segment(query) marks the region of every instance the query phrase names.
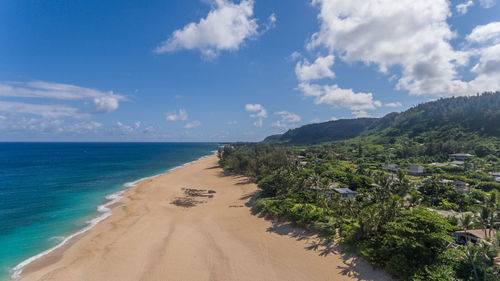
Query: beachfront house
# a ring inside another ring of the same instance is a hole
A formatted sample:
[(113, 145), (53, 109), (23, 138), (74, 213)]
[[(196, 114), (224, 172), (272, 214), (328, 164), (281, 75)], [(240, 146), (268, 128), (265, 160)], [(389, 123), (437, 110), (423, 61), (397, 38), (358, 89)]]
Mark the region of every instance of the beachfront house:
[(422, 175), (424, 172), (424, 167), (420, 165), (412, 165), (408, 167), (405, 170), (408, 174), (416, 176)]
[(356, 192), (351, 190), (352, 189), (346, 188), (337, 188), (336, 187), (335, 192), (341, 196), (339, 197), (343, 199), (347, 199), (354, 198), (356, 196)]
[(458, 191), (464, 194), (468, 194), (470, 192), (470, 188), (468, 183), (463, 181), (457, 180), (443, 179), (440, 181), (444, 184), (448, 184), (453, 185), (454, 188)]
[(454, 186), (456, 190), (462, 193), (467, 194), (471, 191), (470, 190), (469, 184), (463, 181), (458, 180), (454, 180), (453, 182), (453, 186)]
[(500, 183), (500, 172), (496, 172), (492, 173), (493, 178), (495, 181)]
[(309, 188), (309, 192), (314, 192), (325, 195), (331, 199), (334, 195), (336, 193), (335, 189), (341, 184), (337, 182), (333, 182), (328, 185), (329, 186), (324, 187), (314, 186)]
[(490, 234), (489, 228), (485, 230), (483, 229), (474, 229), (472, 230), (462, 230), (454, 232), (454, 235), (456, 243), (463, 245), (470, 241), (470, 242), (475, 243), (479, 242), (477, 241), (483, 240), (487, 238), (495, 237), (497, 231), (493, 228)]
[(382, 167), (383, 169), (388, 171), (391, 172), (397, 172), (399, 170), (399, 166), (396, 164), (389, 164), (387, 165)]
[(456, 153), (454, 154), (450, 154), (449, 157), (450, 161), (462, 161), (462, 162), (469, 158), (473, 157), (475, 156), (470, 154), (464, 153)]

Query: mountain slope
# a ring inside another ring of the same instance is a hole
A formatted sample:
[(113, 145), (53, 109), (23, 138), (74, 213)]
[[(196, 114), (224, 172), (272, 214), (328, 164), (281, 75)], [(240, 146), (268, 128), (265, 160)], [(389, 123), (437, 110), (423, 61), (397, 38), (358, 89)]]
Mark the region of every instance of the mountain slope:
[(311, 144), (332, 141), (349, 139), (359, 136), (374, 136), (385, 137), (406, 136), (411, 138), (422, 137), (426, 139), (436, 137), (444, 138), (449, 137), (459, 137), (464, 134), (472, 133), (484, 137), (500, 137), (500, 92), (494, 92), (475, 96), (446, 98), (421, 104), (401, 113), (391, 113), (381, 118), (371, 118), (347, 119), (307, 125), (288, 131), (282, 135), (276, 135), (266, 138), (266, 142), (294, 144)]

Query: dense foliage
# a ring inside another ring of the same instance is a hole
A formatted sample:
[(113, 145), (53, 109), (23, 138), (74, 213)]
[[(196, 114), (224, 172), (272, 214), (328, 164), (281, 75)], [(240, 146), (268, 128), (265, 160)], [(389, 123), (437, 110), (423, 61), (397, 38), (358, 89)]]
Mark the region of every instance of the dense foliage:
[(402, 113), (391, 113), (382, 118), (367, 118), (331, 121), (317, 124), (306, 125), (289, 131), (280, 136), (274, 135), (264, 141), (285, 144), (315, 144), (329, 141), (346, 140), (356, 137), (360, 139), (369, 139), (370, 143), (376, 143), (382, 145), (392, 145), (396, 150), (393, 155), (402, 158), (421, 156), (432, 156), (447, 157), (447, 154), (459, 151), (475, 154), (480, 157), (491, 155), (496, 158), (500, 158), (498, 153), (500, 146), (499, 138), (500, 134), (500, 92), (467, 97), (458, 97), (442, 99), (418, 105)]
[[(470, 161), (469, 166), (477, 168), (425, 166), (429, 176), (419, 178), (407, 175), (402, 169), (390, 174), (382, 168), (387, 158), (380, 157), (393, 149), (369, 142), (345, 141), (305, 147), (286, 147), (267, 144), (237, 144), (227, 145), (219, 151), (220, 163), (226, 170), (250, 176), (263, 191), (253, 206), (255, 212), (281, 217), (302, 226), (322, 233), (327, 240), (335, 239), (357, 250), (362, 256), (373, 264), (384, 268), (390, 273), (404, 280), (499, 280), (499, 268), (493, 266), (492, 258), (497, 255), (499, 238), (491, 237), (491, 242), (472, 244), (455, 249), (448, 247), (454, 242), (453, 230), (478, 228), (491, 229), (500, 223), (500, 200), (495, 184), (487, 173), (476, 168), (495, 169), (498, 163), (491, 163), (482, 158)], [(457, 190), (450, 184), (441, 182), (443, 178), (464, 180), (470, 183), (471, 192), (466, 194)], [(343, 199), (331, 192), (332, 186), (349, 188), (358, 192), (354, 199)], [(470, 217), (465, 218), (455, 216), (446, 218), (429, 209), (467, 211)], [(402, 166), (420, 158), (394, 158)]]

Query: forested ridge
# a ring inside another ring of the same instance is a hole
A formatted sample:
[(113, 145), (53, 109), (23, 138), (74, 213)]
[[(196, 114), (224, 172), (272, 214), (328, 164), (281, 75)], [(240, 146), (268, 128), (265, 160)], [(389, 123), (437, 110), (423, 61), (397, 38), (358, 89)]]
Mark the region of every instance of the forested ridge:
[(415, 106), (401, 113), (391, 113), (381, 118), (370, 118), (346, 119), (306, 125), (289, 131), (280, 136), (274, 135), (264, 141), (267, 142), (290, 144), (309, 144), (348, 139), (360, 136), (366, 137), (375, 136), (382, 139), (397, 136), (421, 137), (426, 138), (430, 137), (430, 132), (440, 132), (444, 135), (431, 135), (442, 139), (450, 133), (453, 138), (472, 134), (484, 137), (500, 137), (500, 92), (494, 93), (484, 93), (476, 96), (444, 98)]

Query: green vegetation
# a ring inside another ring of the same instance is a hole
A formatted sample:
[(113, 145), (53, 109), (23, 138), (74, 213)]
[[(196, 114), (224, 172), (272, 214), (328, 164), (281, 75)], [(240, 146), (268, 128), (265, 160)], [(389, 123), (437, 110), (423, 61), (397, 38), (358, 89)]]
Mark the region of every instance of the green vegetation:
[[(219, 151), (220, 163), (224, 169), (248, 176), (257, 183), (262, 192), (252, 208), (255, 212), (284, 218), (305, 228), (317, 231), (329, 240), (335, 239), (357, 252), (374, 265), (385, 268), (391, 274), (404, 280), (500, 280), (500, 266), (494, 264), (494, 258), (499, 254), (500, 232), (495, 232), (500, 225), (500, 186), (489, 173), (500, 171), (500, 93), (489, 94), (474, 97), (445, 99), (421, 105), (399, 114), (392, 114), (380, 119), (361, 119), (327, 123), (329, 130), (321, 124), (309, 125), (289, 132), (281, 136), (273, 136), (263, 143), (227, 145)], [(457, 245), (453, 233), (458, 230), (469, 231), (478, 228), (485, 238)], [(335, 192), (335, 188), (349, 188), (357, 193), (354, 198), (343, 198)], [(464, 157), (463, 162), (451, 162), (450, 153), (469, 153), (474, 155)], [(336, 134), (335, 130), (348, 131), (353, 124), (357, 127), (349, 133)], [(326, 142), (312, 144), (307, 138)], [(309, 143), (308, 145), (289, 145), (292, 143)]]

